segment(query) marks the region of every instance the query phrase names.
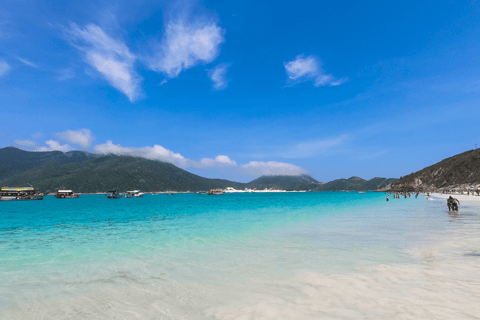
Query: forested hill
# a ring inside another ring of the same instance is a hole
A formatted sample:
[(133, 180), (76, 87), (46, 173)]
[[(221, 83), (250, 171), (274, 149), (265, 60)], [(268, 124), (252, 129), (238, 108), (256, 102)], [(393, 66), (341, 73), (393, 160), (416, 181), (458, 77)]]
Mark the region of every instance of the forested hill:
[(377, 178), (368, 181), (357, 177), (335, 180), (324, 184), (307, 175), (289, 176), (262, 176), (248, 183), (242, 183), (219, 179), (210, 179), (199, 176), (177, 167), (173, 164), (136, 157), (109, 155), (100, 155), (79, 151), (72, 151), (64, 153), (59, 151), (43, 152), (30, 152), (11, 147), (0, 149), (0, 186), (34, 186), (42, 192), (66, 188), (82, 193), (104, 192), (110, 189), (116, 189), (122, 191), (137, 189), (147, 192), (172, 190), (179, 191), (202, 191), (214, 188), (223, 188), (232, 187), (236, 189), (254, 188), (258, 189), (271, 188), (286, 190), (302, 190), (325, 191), (348, 190), (373, 190), (383, 187), (393, 179)]
[(135, 157), (110, 155), (102, 156), (76, 151), (64, 153), (60, 152), (27, 152), (12, 147), (0, 149), (0, 169), (3, 173), (0, 179), (0, 185), (15, 186), (25, 186), (32, 185), (43, 192), (47, 190), (53, 191), (63, 187), (82, 193), (103, 192), (110, 189), (116, 189), (122, 191), (137, 189), (144, 191), (164, 191), (168, 190), (185, 191), (189, 190), (194, 191), (228, 187), (245, 188), (245, 184), (225, 180), (204, 178), (181, 169), (172, 164), (168, 163)]
[(476, 149), (465, 152), (443, 160), (435, 164), (403, 177), (391, 185), (391, 190), (413, 190), (424, 191), (433, 190), (439, 188), (450, 188), (463, 185), (476, 185), (480, 184), (480, 149)]
[(249, 187), (252, 188), (261, 189), (270, 188), (286, 190), (310, 190), (315, 189), (319, 185), (324, 184), (320, 182), (307, 175), (289, 176), (282, 175), (284, 176), (262, 176), (248, 183)]
[(88, 159), (93, 159), (98, 157), (97, 155), (80, 151), (72, 151), (64, 153), (60, 151), (36, 152), (31, 152), (12, 147), (0, 148), (0, 180), (8, 176), (31, 169), (44, 163), (54, 163), (58, 164), (75, 163), (80, 163)]
[(378, 178), (378, 177), (368, 180), (357, 177), (354, 176), (348, 179), (339, 179), (331, 181), (321, 185), (317, 186), (314, 190), (319, 191), (336, 191), (340, 190), (353, 191), (371, 191), (379, 189), (384, 187), (388, 185), (398, 179), (394, 178)]

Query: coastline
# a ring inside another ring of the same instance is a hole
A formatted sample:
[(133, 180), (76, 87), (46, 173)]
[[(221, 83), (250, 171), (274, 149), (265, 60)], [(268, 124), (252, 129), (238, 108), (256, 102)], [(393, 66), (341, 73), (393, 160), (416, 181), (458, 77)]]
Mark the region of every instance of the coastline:
[(476, 206), (480, 206), (480, 196), (472, 195), (461, 195), (449, 193), (447, 194), (435, 193), (433, 193), (429, 196), (435, 200), (444, 200), (448, 199), (449, 195), (457, 199), (461, 202), (461, 204), (465, 202), (467, 204)]

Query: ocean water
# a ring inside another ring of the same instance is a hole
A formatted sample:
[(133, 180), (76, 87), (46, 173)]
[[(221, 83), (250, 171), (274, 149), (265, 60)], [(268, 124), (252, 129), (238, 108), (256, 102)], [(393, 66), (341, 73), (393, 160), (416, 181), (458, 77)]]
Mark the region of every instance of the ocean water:
[(480, 212), (478, 207), (462, 205), (458, 214), (449, 214), (444, 201), (429, 201), (424, 197), (386, 201), (383, 193), (321, 192), (304, 193), (227, 194), (220, 196), (194, 194), (146, 195), (142, 198), (110, 200), (100, 195), (82, 196), (78, 199), (56, 199), (47, 196), (44, 201), (0, 202), (0, 319), (326, 319), (480, 319)]

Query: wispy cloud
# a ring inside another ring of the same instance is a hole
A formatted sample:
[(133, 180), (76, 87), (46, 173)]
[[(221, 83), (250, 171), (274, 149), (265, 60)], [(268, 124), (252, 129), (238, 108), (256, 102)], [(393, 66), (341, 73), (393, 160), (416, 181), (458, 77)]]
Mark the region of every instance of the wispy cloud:
[(256, 161), (252, 161), (248, 163), (240, 166), (241, 170), (249, 174), (254, 176), (261, 175), (298, 175), (307, 173), (306, 170), (296, 165), (292, 164), (273, 161), (263, 162)]
[(38, 68), (40, 67), (36, 64), (26, 59), (20, 57), (16, 57), (17, 59), (26, 65), (33, 68)]
[(26, 140), (15, 140), (15, 144), (20, 146), (27, 147), (32, 147), (32, 148), (36, 147), (36, 143), (34, 141)]
[(65, 81), (71, 79), (75, 77), (75, 73), (73, 69), (72, 69), (66, 68), (68, 69), (63, 69), (59, 71), (58, 72), (57, 80), (60, 81)]
[(36, 150), (39, 151), (58, 151), (67, 152), (73, 150), (68, 144), (62, 145), (57, 141), (51, 140), (49, 140), (45, 142), (48, 146), (49, 147), (37, 147)]
[(0, 61), (0, 76), (2, 76), (6, 74), (11, 68), (5, 61)]
[(71, 143), (78, 144), (83, 148), (87, 148), (91, 145), (94, 138), (92, 134), (91, 130), (83, 128), (84, 129), (76, 130), (68, 130), (64, 132), (58, 133), (57, 135), (63, 139)]
[(306, 141), (298, 143), (287, 151), (282, 154), (285, 158), (305, 158), (315, 156), (320, 154), (325, 153), (331, 152), (333, 148), (337, 147), (345, 143), (351, 136), (344, 134), (338, 137), (323, 139)]
[(167, 23), (165, 33), (160, 43), (156, 46), (154, 55), (146, 59), (149, 66), (152, 70), (166, 74), (170, 78), (175, 78), (184, 70), (191, 68), (201, 63), (208, 63), (213, 61), (218, 55), (220, 50), (220, 46), (224, 41), (224, 30), (213, 22), (200, 22), (196, 21), (188, 22), (183, 19), (178, 19)]
[(228, 80), (226, 77), (226, 73), (228, 68), (228, 64), (219, 64), (214, 68), (208, 71), (209, 76), (213, 83), (213, 89), (216, 90), (222, 90), (226, 88), (228, 84)]
[(114, 87), (123, 93), (132, 101), (139, 97), (140, 90), (139, 85), (141, 81), (140, 77), (136, 72), (134, 68), (136, 57), (125, 44), (108, 36), (100, 27), (92, 24), (87, 25), (84, 29), (72, 23), (66, 33), (69, 41), (76, 48), (83, 53), (85, 60), (93, 67), (104, 76), (107, 81)]
[(293, 164), (272, 161), (264, 162), (254, 161), (244, 164), (239, 164), (225, 155), (219, 155), (213, 159), (209, 158), (204, 158), (199, 161), (193, 160), (186, 158), (180, 154), (174, 152), (159, 145), (155, 145), (152, 147), (124, 147), (120, 145), (115, 145), (112, 141), (108, 141), (104, 144), (99, 144), (94, 147), (95, 152), (99, 154), (105, 154), (126, 155), (161, 161), (168, 162), (183, 168), (207, 169), (210, 168), (229, 168), (243, 174), (256, 176), (261, 175), (299, 175), (307, 172), (306, 170)]
[(313, 81), (315, 87), (324, 86), (337, 86), (344, 83), (349, 79), (345, 78), (337, 79), (333, 76), (325, 73), (321, 66), (321, 60), (315, 55), (306, 56), (302, 55), (298, 55), (293, 61), (283, 63), (288, 77), (287, 85), (294, 85), (301, 82)]

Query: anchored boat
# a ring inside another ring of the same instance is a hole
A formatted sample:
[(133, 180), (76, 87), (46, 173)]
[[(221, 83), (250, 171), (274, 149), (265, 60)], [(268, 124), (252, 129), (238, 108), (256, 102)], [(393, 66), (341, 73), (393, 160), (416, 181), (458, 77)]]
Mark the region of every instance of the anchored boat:
[(139, 190), (135, 190), (131, 191), (127, 191), (124, 196), (124, 197), (128, 198), (135, 197), (143, 197), (144, 193), (143, 193)]
[(112, 191), (108, 191), (106, 195), (108, 197), (106, 198), (113, 199), (118, 199), (122, 198), (122, 195), (116, 190), (110, 190)]
[(79, 198), (79, 195), (74, 193), (72, 190), (57, 190), (56, 195), (55, 193), (55, 198), (59, 199), (70, 198)]
[(12, 188), (5, 186), (0, 189), (0, 201), (8, 201), (31, 200), (43, 200), (43, 193), (39, 193), (37, 190), (32, 187), (24, 187)]
[(219, 188), (215, 189), (211, 189), (207, 191), (207, 194), (210, 195), (222, 195), (224, 194), (224, 190)]

